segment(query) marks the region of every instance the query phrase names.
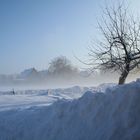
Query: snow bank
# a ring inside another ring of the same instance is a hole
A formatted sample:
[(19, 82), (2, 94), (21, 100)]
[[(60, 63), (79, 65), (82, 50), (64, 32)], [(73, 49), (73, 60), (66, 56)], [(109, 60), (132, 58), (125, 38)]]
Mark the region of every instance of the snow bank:
[(62, 99), (49, 106), (37, 106), (31, 107), (27, 109), (14, 109), (2, 111), (0, 113), (0, 140), (139, 140), (140, 138), (140, 82), (139, 81), (120, 86), (113, 86), (113, 88), (106, 88), (105, 92), (97, 91), (87, 91), (81, 98), (72, 100)]

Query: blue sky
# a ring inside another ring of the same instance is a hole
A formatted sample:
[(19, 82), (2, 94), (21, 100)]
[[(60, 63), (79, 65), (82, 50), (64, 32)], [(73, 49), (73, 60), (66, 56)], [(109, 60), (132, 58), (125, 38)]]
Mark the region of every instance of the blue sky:
[[(106, 3), (111, 4), (111, 2), (103, 0), (0, 0), (0, 73), (10, 74), (11, 73), (18, 73), (27, 68), (34, 67), (39, 70), (47, 68), (49, 63), (53, 58), (61, 55), (66, 56), (76, 65), (80, 65), (78, 61), (74, 58), (74, 54), (75, 55), (80, 58), (86, 58), (87, 54), (87, 48), (91, 43), (92, 39), (97, 35), (97, 20), (101, 15), (101, 7)], [(139, 0), (129, 0), (132, 8), (139, 10), (140, 4)]]

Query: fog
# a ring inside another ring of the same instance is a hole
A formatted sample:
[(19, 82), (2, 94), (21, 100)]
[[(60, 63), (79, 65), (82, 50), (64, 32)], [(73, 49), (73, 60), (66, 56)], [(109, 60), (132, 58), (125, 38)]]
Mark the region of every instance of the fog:
[[(57, 76), (58, 75), (46, 75), (46, 77), (35, 77), (35, 74), (33, 78), (18, 79), (18, 76), (13, 79), (9, 78), (9, 81), (8, 78), (5, 80), (0, 78), (0, 89), (1, 91), (6, 90), (19, 90), (42, 89), (59, 88), (63, 88), (75, 86), (96, 86), (105, 83), (118, 83), (119, 75), (118, 73), (113, 73), (109, 72), (103, 73), (94, 73), (90, 75), (89, 75), (87, 71), (79, 71), (78, 73), (73, 75), (68, 73), (62, 76), (61, 74)], [(137, 74), (130, 74), (127, 79), (126, 82), (130, 82), (136, 80), (139, 75)]]
[[(10, 75), (0, 75), (0, 90), (20, 90), (39, 89), (59, 88), (62, 88), (76, 86), (96, 86), (105, 83), (118, 83), (119, 75), (120, 77), (119, 73), (110, 71), (103, 72), (97, 71), (95, 71), (91, 73), (88, 69), (82, 70), (79, 68), (73, 65), (66, 57), (62, 56), (53, 59), (50, 64), (47, 70), (39, 71), (34, 68), (27, 69), (22, 72), (18, 74)], [(130, 73), (126, 81), (127, 82), (129, 82), (135, 80), (139, 77), (139, 73), (133, 72), (132, 74)]]

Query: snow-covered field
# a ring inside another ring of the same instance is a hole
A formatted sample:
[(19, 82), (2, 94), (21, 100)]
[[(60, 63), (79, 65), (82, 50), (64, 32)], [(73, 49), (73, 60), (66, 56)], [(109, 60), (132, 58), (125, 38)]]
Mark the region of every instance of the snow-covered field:
[(140, 140), (140, 81), (120, 86), (117, 86), (113, 84), (108, 85), (104, 84), (98, 87), (93, 87), (89, 88), (85, 87), (80, 87), (76, 86), (71, 88), (61, 89), (35, 90), (16, 91), (14, 96), (11, 91), (4, 91), (0, 92), (0, 140)]
[(71, 88), (67, 88), (61, 89), (63, 88), (58, 89), (54, 89), (38, 90), (20, 90), (14, 91), (15, 93), (13, 94), (13, 91), (0, 91), (0, 111), (4, 110), (19, 109), (23, 109), (38, 106), (46, 106), (50, 105), (55, 102), (59, 100), (72, 100), (81, 97), (86, 91), (91, 90), (92, 90), (92, 88), (82, 87), (76, 86)]

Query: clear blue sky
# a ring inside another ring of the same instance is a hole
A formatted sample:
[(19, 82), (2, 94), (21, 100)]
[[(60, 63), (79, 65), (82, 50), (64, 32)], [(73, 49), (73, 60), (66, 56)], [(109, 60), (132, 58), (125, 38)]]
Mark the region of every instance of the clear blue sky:
[[(87, 48), (92, 40), (97, 34), (97, 19), (101, 14), (101, 8), (105, 3), (106, 0), (0, 0), (0, 73), (10, 74), (11, 73), (18, 73), (27, 68), (34, 67), (39, 70), (47, 68), (49, 63), (53, 58), (61, 55), (66, 56), (71, 59), (73, 63), (78, 64), (78, 61), (74, 58), (74, 54), (80, 58), (85, 58), (87, 54)], [(139, 10), (140, 4), (139, 0), (129, 0), (133, 8), (135, 8)], [(109, 1), (108, 4), (112, 4)]]

